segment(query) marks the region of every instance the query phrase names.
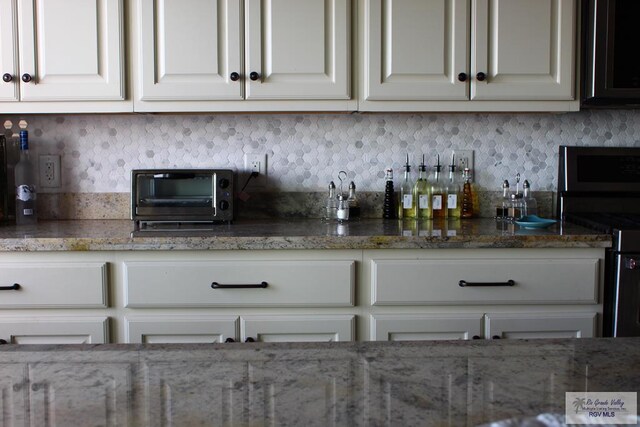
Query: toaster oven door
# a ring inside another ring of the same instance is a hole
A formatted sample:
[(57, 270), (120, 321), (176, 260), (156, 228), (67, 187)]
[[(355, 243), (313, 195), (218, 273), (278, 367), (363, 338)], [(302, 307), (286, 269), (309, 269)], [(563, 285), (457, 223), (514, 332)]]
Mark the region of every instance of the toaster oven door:
[(152, 220), (210, 220), (214, 218), (216, 213), (215, 188), (215, 179), (214, 174), (206, 172), (188, 171), (177, 171), (173, 172), (142, 173), (135, 176), (135, 198), (134, 203), (136, 216), (141, 219)]

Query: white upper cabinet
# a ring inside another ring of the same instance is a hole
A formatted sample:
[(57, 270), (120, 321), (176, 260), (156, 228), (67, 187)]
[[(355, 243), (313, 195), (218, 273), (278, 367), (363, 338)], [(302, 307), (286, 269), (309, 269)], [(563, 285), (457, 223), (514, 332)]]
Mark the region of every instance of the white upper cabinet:
[(359, 109), (365, 111), (557, 111), (577, 110), (580, 106), (576, 96), (576, 0), (361, 0), (360, 31), (362, 35), (360, 60), (362, 64), (361, 92)]
[(97, 111), (127, 111), (126, 103), (121, 102), (126, 99), (125, 81), (123, 4), (121, 0), (1, 0), (0, 5), (1, 26), (0, 33), (0, 57), (3, 79), (0, 97), (2, 101), (21, 101), (17, 103), (0, 103), (0, 111), (14, 112)]
[(146, 101), (163, 100), (167, 101), (188, 100), (239, 100), (243, 98), (243, 87), (239, 79), (241, 68), (241, 7), (239, 0), (142, 0), (137, 3), (140, 26), (138, 35), (141, 47), (138, 54), (140, 100)]
[(471, 100), (572, 100), (575, 96), (575, 50), (574, 46), (575, 30), (575, 0), (474, 0), (472, 13), (474, 30), (472, 40), (472, 69)]
[[(247, 0), (136, 0), (134, 13), (133, 32), (136, 44), (135, 111), (202, 111), (337, 110), (355, 110), (356, 102), (351, 100), (351, 0), (279, 0), (275, 1)], [(264, 101), (298, 101), (288, 103)]]
[(469, 60), (468, 55), (469, 33), (469, 0), (369, 0), (364, 3), (363, 13), (365, 18), (364, 75), (364, 100), (468, 100), (468, 85), (458, 80), (458, 74), (467, 72)]

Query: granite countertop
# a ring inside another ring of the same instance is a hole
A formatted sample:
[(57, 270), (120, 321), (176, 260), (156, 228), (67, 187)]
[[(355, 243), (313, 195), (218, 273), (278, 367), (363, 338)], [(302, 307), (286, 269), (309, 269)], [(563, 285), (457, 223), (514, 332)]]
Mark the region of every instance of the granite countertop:
[(230, 224), (218, 224), (208, 230), (188, 231), (145, 231), (133, 233), (133, 222), (126, 220), (88, 220), (42, 221), (34, 226), (0, 226), (0, 251), (98, 251), (121, 250), (248, 250), (271, 249), (384, 249), (473, 248), (560, 248), (611, 247), (611, 236), (569, 224), (558, 223), (547, 229), (537, 230), (522, 229), (514, 224), (498, 223), (492, 219), (477, 219), (450, 221), (407, 221), (372, 219), (353, 221), (343, 224), (323, 222), (319, 219), (265, 219), (261, 220), (240, 220)]
[(334, 343), (271, 343), (115, 345), (1, 346), (4, 420), (13, 425), (34, 424), (43, 425), (54, 420), (56, 425), (129, 425), (142, 426), (175, 425), (184, 426), (207, 425), (376, 426), (380, 425), (425, 426), (475, 426), (499, 420), (512, 420), (499, 426), (533, 425), (524, 422), (543, 413), (564, 421), (566, 392), (640, 392), (640, 338), (571, 339)]

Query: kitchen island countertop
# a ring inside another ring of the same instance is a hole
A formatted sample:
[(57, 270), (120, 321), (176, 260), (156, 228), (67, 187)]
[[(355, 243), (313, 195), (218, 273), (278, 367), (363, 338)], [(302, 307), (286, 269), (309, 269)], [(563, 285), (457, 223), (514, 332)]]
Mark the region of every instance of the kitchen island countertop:
[(573, 339), (334, 343), (269, 343), (118, 345), (8, 345), (0, 346), (3, 374), (3, 399), (5, 422), (43, 424), (55, 420), (56, 425), (210, 425), (375, 426), (379, 425), (428, 426), (472, 426), (504, 419), (524, 420), (544, 413), (562, 417), (565, 412), (565, 392), (640, 392), (640, 338)]
[(7, 225), (0, 227), (0, 251), (98, 251), (121, 250), (252, 250), (275, 249), (409, 249), (456, 248), (603, 248), (611, 246), (611, 236), (570, 224), (558, 223), (546, 229), (534, 230), (524, 229), (514, 224), (497, 222), (492, 219), (474, 219), (451, 221), (413, 221), (370, 219), (357, 220), (342, 224), (324, 222), (319, 219), (264, 219), (260, 220), (239, 220), (231, 224), (216, 224), (209, 230), (187, 231), (146, 231), (133, 233), (133, 222), (126, 220), (86, 220), (42, 221), (33, 226), (17, 226)]

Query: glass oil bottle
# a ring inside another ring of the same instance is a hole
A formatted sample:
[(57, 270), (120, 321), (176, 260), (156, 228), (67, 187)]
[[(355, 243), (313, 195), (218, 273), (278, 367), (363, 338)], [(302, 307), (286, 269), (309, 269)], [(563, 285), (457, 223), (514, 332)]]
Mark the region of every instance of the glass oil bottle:
[(464, 168), (463, 173), (463, 187), (462, 191), (461, 214), (461, 218), (471, 218), (476, 215), (477, 205), (477, 200), (475, 190), (472, 185), (471, 180), (471, 174), (469, 168)]
[(337, 219), (337, 209), (338, 205), (336, 195), (336, 187), (333, 181), (331, 181), (328, 187), (329, 193), (328, 191), (328, 196), (325, 202), (325, 212), (324, 219), (328, 221), (332, 220)]
[(533, 215), (537, 215), (538, 213), (537, 206), (537, 202), (535, 198), (531, 196), (530, 183), (526, 179), (523, 184), (523, 199), (522, 201), (523, 205), (523, 209), (522, 216)]
[(420, 219), (432, 219), (431, 200), (431, 190), (427, 178), (427, 171), (423, 155), (421, 164), (419, 166), (419, 175), (414, 187), (414, 196), (416, 211), (416, 217)]
[(383, 203), (383, 218), (388, 219), (394, 219), (397, 217), (396, 208), (395, 197), (395, 193), (393, 179), (393, 169), (388, 167), (385, 171), (385, 191)]
[(461, 218), (461, 192), (458, 178), (456, 174), (455, 158), (455, 154), (452, 154), (451, 163), (449, 166), (449, 175), (447, 183), (447, 217), (453, 219)]
[(508, 209), (510, 204), (509, 195), (509, 188), (510, 188), (508, 180), (504, 180), (502, 187), (502, 196), (496, 202), (496, 214), (495, 218), (499, 221), (503, 221), (507, 219), (508, 215)]
[(400, 199), (401, 205), (401, 209), (399, 210), (400, 218), (415, 218), (416, 213), (415, 206), (415, 201), (413, 193), (413, 188), (414, 184), (411, 179), (411, 167), (409, 163), (409, 156), (407, 153), (404, 171), (404, 178), (401, 187), (401, 195)]
[(436, 164), (434, 167), (434, 178), (431, 185), (431, 195), (432, 219), (445, 219), (447, 216), (447, 208), (446, 204), (447, 194), (445, 188), (440, 180), (440, 175), (441, 169), (440, 160), (438, 155)]
[(360, 205), (356, 195), (356, 188), (355, 184), (352, 180), (349, 185), (349, 193), (347, 201), (349, 206), (349, 213), (350, 219), (360, 218)]

